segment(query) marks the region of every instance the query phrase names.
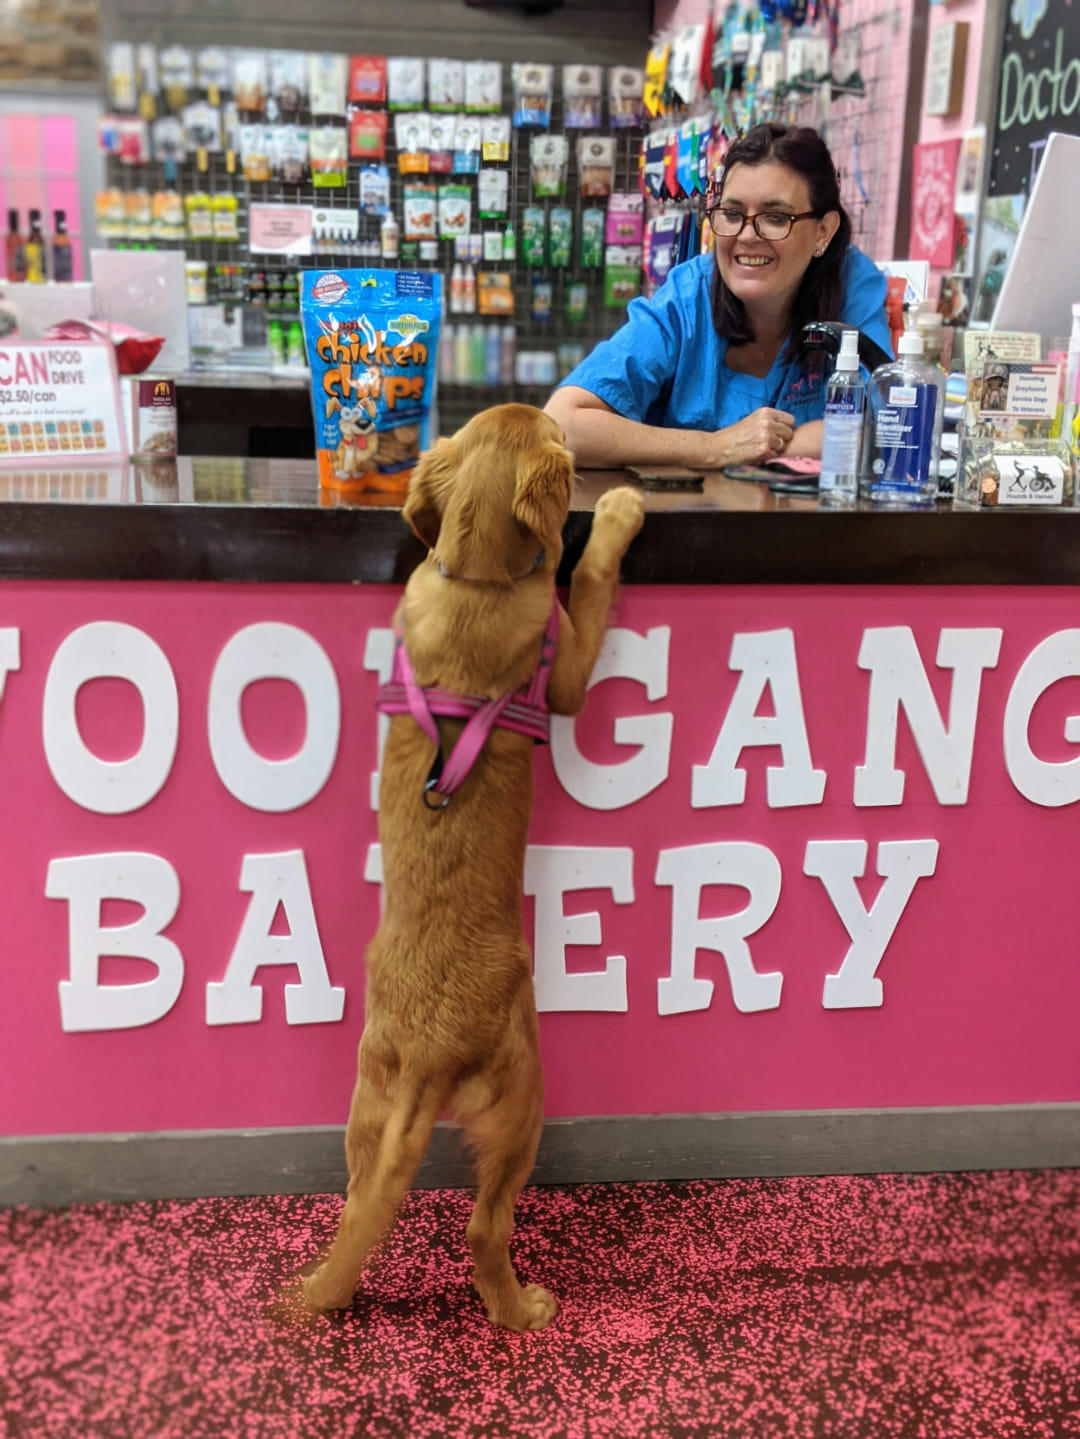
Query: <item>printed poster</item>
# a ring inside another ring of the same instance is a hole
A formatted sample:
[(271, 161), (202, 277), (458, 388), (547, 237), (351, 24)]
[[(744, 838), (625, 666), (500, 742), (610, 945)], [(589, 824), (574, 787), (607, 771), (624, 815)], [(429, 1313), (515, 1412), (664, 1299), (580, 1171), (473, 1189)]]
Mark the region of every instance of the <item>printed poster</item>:
[(122, 418), (112, 345), (63, 341), (0, 343), (0, 465), (51, 462), (93, 455), (97, 460), (122, 460), (127, 458), (127, 441)]
[(952, 269), (955, 256), (955, 201), (957, 170), (962, 140), (958, 139), (915, 145), (914, 150), (912, 197), (912, 215), (908, 258), (924, 260), (936, 268)]

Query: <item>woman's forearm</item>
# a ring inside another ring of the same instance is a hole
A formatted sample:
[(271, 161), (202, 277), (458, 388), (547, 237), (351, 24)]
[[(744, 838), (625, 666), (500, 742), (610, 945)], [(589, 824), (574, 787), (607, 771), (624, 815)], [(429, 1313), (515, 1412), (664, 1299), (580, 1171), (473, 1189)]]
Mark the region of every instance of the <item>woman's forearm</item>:
[(822, 454), (823, 422), (819, 420), (805, 423), (797, 427), (791, 440), (784, 451), (785, 456), (804, 457), (820, 459)]
[(573, 451), (577, 464), (583, 468), (613, 468), (629, 464), (659, 464), (700, 465), (724, 463), (723, 459), (707, 461), (706, 455), (714, 436), (705, 432), (652, 426), (620, 416), (611, 410), (576, 405), (558, 390), (547, 403), (546, 410), (563, 428), (568, 448)]

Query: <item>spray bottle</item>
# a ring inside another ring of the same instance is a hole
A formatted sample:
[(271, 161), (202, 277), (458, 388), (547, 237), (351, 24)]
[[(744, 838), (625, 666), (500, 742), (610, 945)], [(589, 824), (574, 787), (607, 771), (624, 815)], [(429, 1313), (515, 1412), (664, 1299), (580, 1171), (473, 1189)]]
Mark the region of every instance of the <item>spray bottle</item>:
[(857, 329), (844, 329), (835, 369), (827, 384), (824, 415), (823, 445), (818, 498), (822, 505), (853, 504), (857, 497), (866, 397), (866, 388), (859, 366)]

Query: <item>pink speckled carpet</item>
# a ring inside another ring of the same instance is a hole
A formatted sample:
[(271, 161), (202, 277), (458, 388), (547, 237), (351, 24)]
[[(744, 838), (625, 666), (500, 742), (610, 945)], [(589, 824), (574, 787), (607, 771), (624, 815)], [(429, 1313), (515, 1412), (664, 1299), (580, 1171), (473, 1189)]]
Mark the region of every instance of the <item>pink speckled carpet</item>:
[(547, 1283), (561, 1298), (561, 1313), (548, 1331), (522, 1336), (490, 1328), (471, 1289), (463, 1231), (472, 1201), (464, 1191), (410, 1193), (393, 1237), (363, 1281), (351, 1312), (296, 1327), (273, 1317), (279, 1287), (331, 1236), (341, 1206), (338, 1197), (289, 1197), (79, 1206), (63, 1211), (0, 1212), (0, 1434), (10, 1439), (312, 1439), (322, 1436), (482, 1439), (690, 1439), (816, 1439), (1073, 1439), (1080, 1434), (1080, 1171), (1049, 1172), (606, 1185), (527, 1190), (519, 1203), (514, 1255), (522, 1279)]

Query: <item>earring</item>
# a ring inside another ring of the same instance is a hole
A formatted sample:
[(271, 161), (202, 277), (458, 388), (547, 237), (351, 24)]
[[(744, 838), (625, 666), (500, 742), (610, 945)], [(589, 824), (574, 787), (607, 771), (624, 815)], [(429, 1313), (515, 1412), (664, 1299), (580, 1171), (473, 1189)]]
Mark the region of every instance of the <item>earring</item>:
[(824, 253), (824, 248), (820, 248), (815, 251), (814, 254), (816, 258), (822, 257)]

